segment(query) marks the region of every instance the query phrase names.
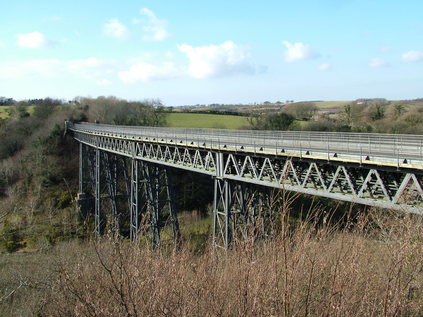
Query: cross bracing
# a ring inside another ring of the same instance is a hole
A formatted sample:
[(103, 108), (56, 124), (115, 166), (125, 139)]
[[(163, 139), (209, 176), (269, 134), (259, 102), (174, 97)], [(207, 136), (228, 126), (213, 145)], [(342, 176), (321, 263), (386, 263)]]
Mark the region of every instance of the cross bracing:
[(253, 197), (245, 187), (257, 186), (280, 189), (379, 207), (400, 210), (419, 214), (423, 214), (423, 137), (416, 135), (399, 135), (377, 134), (262, 131), (241, 131), (198, 129), (175, 129), (116, 126), (93, 124), (67, 124), (67, 128), (72, 132), (75, 139), (83, 144), (96, 149), (141, 162), (146, 165), (153, 164), (170, 168), (178, 168), (205, 174), (215, 178), (214, 208), (215, 212), (214, 222), (215, 236), (221, 235), (227, 245), (232, 230), (230, 226), (237, 223), (234, 219), (251, 219), (244, 211), (253, 205), (245, 203), (247, 197)]

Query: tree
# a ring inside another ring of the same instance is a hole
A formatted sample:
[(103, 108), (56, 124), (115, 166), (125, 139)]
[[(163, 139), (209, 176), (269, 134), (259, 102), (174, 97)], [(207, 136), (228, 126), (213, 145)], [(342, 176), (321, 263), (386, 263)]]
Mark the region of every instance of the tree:
[(370, 110), (370, 117), (372, 121), (376, 121), (384, 118), (385, 116), (385, 105), (383, 104), (378, 104), (380, 103), (373, 105)]
[(292, 115), (284, 112), (278, 113), (271, 113), (263, 114), (249, 118), (249, 122), (252, 129), (257, 130), (288, 130), (292, 125), (295, 119)]
[(290, 105), (291, 106), (286, 107), (286, 112), (287, 112), (294, 116), (297, 120), (301, 120), (308, 121), (312, 119), (318, 108), (317, 107), (314, 103), (308, 102), (300, 102), (302, 103), (298, 103)]
[(9, 106), (14, 104), (17, 102), (12, 98), (0, 97), (0, 106)]
[(123, 125), (146, 126), (160, 126), (165, 125), (165, 120), (166, 114), (161, 111), (163, 107), (159, 100), (149, 100), (141, 102), (131, 102), (113, 97), (99, 97), (95, 99), (89, 98), (81, 99), (81, 103), (87, 105), (90, 110), (90, 121), (98, 120), (102, 123), (110, 124)]
[(406, 112), (406, 107), (404, 105), (400, 104), (395, 104), (394, 107), (394, 115), (395, 119), (397, 119), (403, 114)]
[(358, 124), (361, 118), (364, 107), (363, 105), (356, 105), (358, 104), (350, 105), (352, 104), (348, 104), (344, 106), (343, 111), (341, 114), (341, 117), (345, 123), (346, 124), (352, 127)]
[(56, 108), (58, 106), (62, 104), (61, 100), (49, 98), (44, 98), (46, 99), (39, 99), (36, 104), (33, 115), (36, 117), (41, 118), (45, 118), (51, 115)]

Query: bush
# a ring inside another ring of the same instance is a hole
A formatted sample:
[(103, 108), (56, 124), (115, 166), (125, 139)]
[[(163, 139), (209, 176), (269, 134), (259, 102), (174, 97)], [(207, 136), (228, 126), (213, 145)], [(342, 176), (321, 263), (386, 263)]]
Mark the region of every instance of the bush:
[(283, 112), (278, 113), (269, 113), (250, 118), (249, 121), (252, 129), (263, 130), (287, 130), (291, 127), (294, 122), (295, 118), (290, 114)]
[(152, 250), (144, 245), (132, 245), (113, 239), (91, 244), (87, 249), (73, 251), (71, 263), (65, 259), (62, 263), (60, 278), (53, 287), (51, 296), (45, 307), (45, 314), (53, 316), (68, 316), (72, 315), (89, 316), (101, 311), (103, 316), (160, 316), (170, 314), (177, 316), (307, 316), (357, 316), (396, 315), (417, 316), (423, 314), (423, 308), (420, 301), (423, 290), (421, 266), (422, 258), (421, 246), (423, 242), (421, 223), (411, 217), (394, 217), (378, 216), (371, 221), (363, 217), (354, 227), (348, 226), (343, 230), (330, 226), (316, 226), (311, 222), (298, 222), (294, 228), (285, 222), (281, 234), (273, 240), (253, 244), (249, 242), (237, 242), (229, 252), (208, 249), (201, 255), (194, 255), (184, 248), (178, 252), (167, 250)]
[(20, 236), (17, 229), (13, 228), (10, 225), (6, 224), (5, 225), (0, 233), (0, 251), (3, 252), (11, 253), (16, 251), (17, 250), (22, 246)]

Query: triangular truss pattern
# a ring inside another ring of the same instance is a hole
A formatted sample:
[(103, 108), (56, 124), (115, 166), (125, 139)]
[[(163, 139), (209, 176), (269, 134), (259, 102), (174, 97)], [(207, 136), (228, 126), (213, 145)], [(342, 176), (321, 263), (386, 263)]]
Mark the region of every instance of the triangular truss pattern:
[(382, 207), (394, 208), (400, 210), (412, 210), (412, 212), (423, 213), (422, 175), (420, 171), (404, 168), (399, 166), (398, 169), (357, 163), (344, 162), (339, 159), (335, 160), (318, 160), (313, 158), (295, 155), (290, 157), (280, 153), (269, 154), (263, 151), (253, 152), (229, 150), (224, 147), (216, 148), (204, 146), (194, 146), (189, 142), (174, 139), (167, 141), (150, 138), (127, 139), (110, 135), (97, 135), (80, 132), (74, 132), (75, 138), (89, 146), (145, 161), (186, 169), (218, 177), (230, 179), (257, 185), (261, 185), (320, 196)]
[(368, 197), (375, 199), (384, 199), (390, 201), (391, 197), (378, 171), (374, 169), (370, 169), (359, 191), (357, 196), (361, 198)]
[(327, 190), (327, 187), (317, 166), (316, 163), (312, 162), (309, 166), (303, 180), (302, 186), (305, 188), (309, 186), (311, 186), (316, 189), (320, 189)]
[(274, 182), (278, 180), (278, 178), (276, 175), (274, 167), (271, 163), (269, 158), (265, 158), (263, 163), (261, 167), (260, 173), (258, 178), (261, 180), (264, 180)]
[(256, 179), (258, 176), (258, 174), (256, 166), (253, 162), (251, 156), (246, 156), (240, 172), (239, 176), (243, 177), (247, 177)]
[(423, 203), (423, 190), (422, 181), (418, 179), (416, 175), (409, 173), (407, 173), (402, 182), (393, 200), (394, 203), (402, 203), (406, 202), (410, 203), (411, 202), (417, 205)]
[(333, 176), (330, 184), (328, 188), (329, 193), (330, 192), (334, 192), (334, 193), (338, 192), (342, 194), (350, 194), (357, 197), (357, 193), (354, 185), (351, 180), (351, 178), (346, 169), (344, 166), (338, 166)]
[(224, 170), (224, 174), (234, 174), (239, 176), (240, 174), (240, 167), (236, 160), (232, 154), (229, 154), (228, 158), (227, 158)]
[(290, 160), (286, 160), (285, 164), (284, 164), (279, 183), (284, 184), (290, 184), (295, 186), (300, 185), (301, 185), (300, 179), (298, 177), (294, 166), (292, 160), (288, 159)]

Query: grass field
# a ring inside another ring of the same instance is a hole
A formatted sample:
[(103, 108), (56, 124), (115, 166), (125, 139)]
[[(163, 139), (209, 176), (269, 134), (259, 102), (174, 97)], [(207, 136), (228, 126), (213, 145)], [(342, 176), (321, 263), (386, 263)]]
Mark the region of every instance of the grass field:
[[(0, 119), (4, 119), (8, 118), (10, 114), (9, 112), (10, 106), (0, 106)], [(34, 107), (36, 106), (28, 106), (27, 108), (26, 106), (26, 110), (29, 114), (33, 114), (34, 112)]]
[(9, 112), (8, 114), (9, 107), (7, 106), (1, 106), (0, 109), (0, 119), (4, 119), (8, 117), (9, 116)]
[(346, 105), (347, 104), (351, 103), (351, 101), (318, 101), (316, 102), (313, 103), (320, 109), (329, 108), (340, 108)]
[(167, 127), (195, 128), (212, 128), (235, 129), (239, 129), (243, 128), (248, 127), (249, 123), (246, 117), (241, 116), (225, 115), (203, 114), (191, 113), (171, 113), (166, 116), (167, 123)]

